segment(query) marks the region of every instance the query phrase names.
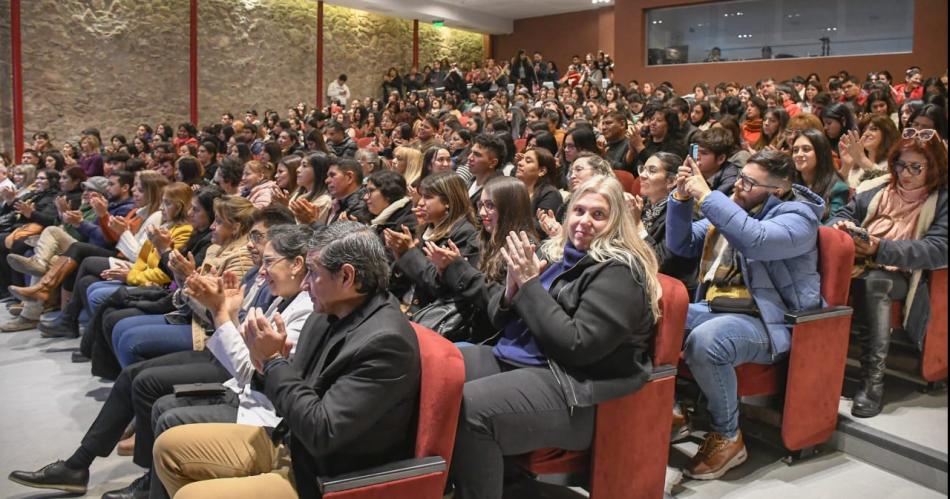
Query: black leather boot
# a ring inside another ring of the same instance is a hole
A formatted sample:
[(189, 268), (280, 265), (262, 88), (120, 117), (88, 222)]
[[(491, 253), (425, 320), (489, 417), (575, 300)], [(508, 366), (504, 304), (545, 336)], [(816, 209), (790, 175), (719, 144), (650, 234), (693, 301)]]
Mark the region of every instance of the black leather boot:
[(862, 382), (862, 388), (855, 394), (851, 412), (853, 416), (863, 418), (873, 417), (881, 412), (884, 387), (884, 375), (886, 359), (890, 344), (890, 326), (892, 301), (888, 296), (893, 283), (883, 280), (871, 280), (865, 282), (865, 291), (864, 310), (867, 327), (860, 333)]

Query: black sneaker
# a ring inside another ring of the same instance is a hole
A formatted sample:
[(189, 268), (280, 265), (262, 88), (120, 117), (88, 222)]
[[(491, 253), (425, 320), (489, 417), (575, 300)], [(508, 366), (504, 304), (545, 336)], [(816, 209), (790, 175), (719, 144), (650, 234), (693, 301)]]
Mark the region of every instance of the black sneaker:
[(138, 478), (125, 488), (107, 492), (102, 495), (102, 499), (148, 499), (150, 492), (150, 472), (147, 472)]
[(71, 363), (81, 363), (90, 362), (91, 359), (87, 357), (78, 351), (74, 351), (71, 355)]
[(53, 323), (46, 323), (40, 322), (38, 328), (44, 338), (76, 338), (80, 336), (78, 324), (59, 319)]
[(44, 489), (54, 489), (76, 494), (86, 494), (89, 477), (89, 469), (74, 470), (67, 467), (64, 461), (56, 461), (34, 472), (24, 471), (14, 471), (10, 473), (9, 479), (14, 482), (25, 486)]

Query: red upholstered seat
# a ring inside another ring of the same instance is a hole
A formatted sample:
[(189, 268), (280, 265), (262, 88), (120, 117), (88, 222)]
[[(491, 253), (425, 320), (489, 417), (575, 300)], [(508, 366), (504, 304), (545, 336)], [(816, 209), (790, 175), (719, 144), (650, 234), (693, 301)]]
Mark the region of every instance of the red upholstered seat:
[(373, 143), (374, 139), (373, 137), (364, 137), (356, 140), (358, 148), (361, 149), (365, 149), (367, 148)]
[[(743, 364), (736, 367), (739, 397), (785, 394), (785, 399), (782, 408), (782, 433), (783, 443), (787, 449), (796, 451), (825, 442), (830, 438), (836, 425), (838, 404), (843, 383), (851, 318), (850, 311), (846, 306), (850, 290), (850, 275), (854, 259), (854, 247), (852, 239), (842, 231), (826, 227), (819, 227), (819, 269), (821, 277), (821, 292), (830, 310), (837, 306), (839, 311), (821, 319), (820, 311), (810, 319), (807, 314), (800, 314), (804, 319), (793, 323), (791, 348), (787, 360), (771, 365)], [(685, 362), (680, 362), (680, 372), (688, 376)]]
[(568, 474), (590, 470), (590, 498), (595, 499), (653, 499), (662, 497), (665, 483), (665, 468), (668, 458), (675, 378), (675, 368), (681, 347), (689, 299), (686, 290), (681, 281), (659, 274), (663, 295), (660, 303), (662, 316), (657, 325), (653, 348), (654, 375), (640, 390), (627, 396), (598, 405), (593, 446), (590, 452), (570, 452), (559, 449), (544, 449), (519, 457), (520, 466), (537, 475)]
[(622, 170), (614, 170), (614, 173), (621, 184), (624, 192), (637, 196), (640, 196), (640, 179), (629, 172)]
[[(930, 316), (925, 333), (923, 348), (920, 360), (920, 375), (925, 381), (932, 382), (943, 380), (948, 377), (948, 315), (947, 311), (948, 295), (948, 269), (945, 268), (929, 272), (930, 310)], [(903, 328), (903, 302), (894, 302), (892, 310), (892, 328), (897, 329)]]
[[(838, 404), (843, 383), (851, 318), (850, 314), (795, 324), (792, 331), (792, 344), (787, 361), (771, 365), (744, 364), (736, 368), (740, 396), (770, 395), (785, 392), (782, 429), (783, 444), (790, 450), (798, 450), (825, 442), (830, 438), (836, 425)], [(852, 239), (845, 232), (822, 226), (819, 230), (819, 268), (821, 279), (821, 292), (829, 307), (843, 306), (847, 304), (850, 290), (850, 274), (854, 259), (854, 248)]]
[[(448, 465), (451, 461), (465, 378), (464, 363), (460, 352), (452, 343), (426, 328), (413, 323), (418, 339), (421, 358), (420, 404), (416, 438), (415, 460), (401, 462), (387, 470), (391, 479), (363, 485), (358, 484), (359, 477), (348, 481), (356, 486), (348, 487), (345, 479), (320, 480), (325, 483), (338, 482), (335, 491), (323, 493), (324, 499), (442, 499), (447, 477)], [(374, 473), (365, 473), (364, 477)]]

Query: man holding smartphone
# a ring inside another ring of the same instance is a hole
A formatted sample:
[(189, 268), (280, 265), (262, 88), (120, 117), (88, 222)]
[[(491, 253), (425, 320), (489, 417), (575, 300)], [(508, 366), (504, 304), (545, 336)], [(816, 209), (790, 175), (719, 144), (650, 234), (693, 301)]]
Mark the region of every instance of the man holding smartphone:
[[(817, 236), (824, 205), (823, 199), (806, 188), (792, 184), (794, 169), (790, 157), (777, 152), (766, 150), (753, 155), (739, 174), (732, 196), (711, 189), (700, 169), (689, 164), (681, 166), (667, 208), (666, 243), (672, 253), (685, 258), (700, 258), (698, 301), (689, 305), (684, 357), (706, 399), (712, 428), (685, 473), (695, 479), (716, 479), (746, 460), (747, 455), (739, 425), (739, 410), (735, 366), (745, 363), (771, 364), (782, 360), (790, 349), (791, 333), (784, 319), (785, 313), (815, 309), (821, 306)], [(693, 222), (693, 204), (698, 204), (703, 220)]]

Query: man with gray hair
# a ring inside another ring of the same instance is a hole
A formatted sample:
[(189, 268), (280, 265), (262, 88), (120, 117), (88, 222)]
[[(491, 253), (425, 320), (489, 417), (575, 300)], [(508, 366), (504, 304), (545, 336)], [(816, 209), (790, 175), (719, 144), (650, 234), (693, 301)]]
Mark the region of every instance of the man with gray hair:
[[(303, 287), (311, 297), (315, 312), (303, 327), (293, 362), (282, 357), (287, 333), (279, 321), (274, 329), (265, 321), (249, 322), (244, 337), (258, 373), (254, 377), (255, 388), (263, 392), (283, 419), (271, 435), (263, 428), (232, 424), (179, 426), (164, 432), (155, 445), (155, 470), (171, 497), (183, 490), (200, 495), (233, 497), (238, 490), (245, 497), (295, 498), (320, 496), (316, 477), (350, 472), (412, 457), (415, 438), (413, 423), (417, 408), (420, 377), (420, 357), (417, 339), (405, 316), (387, 289), (389, 270), (382, 242), (371, 228), (356, 222), (339, 221), (315, 233), (307, 259), (307, 275)], [(289, 448), (294, 481), (274, 463), (284, 462)]]

